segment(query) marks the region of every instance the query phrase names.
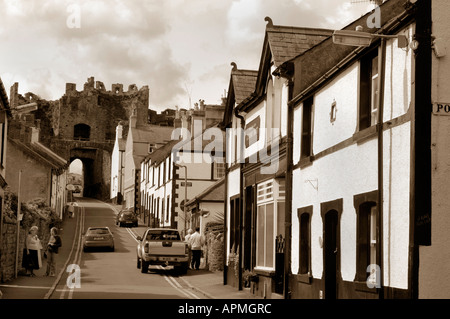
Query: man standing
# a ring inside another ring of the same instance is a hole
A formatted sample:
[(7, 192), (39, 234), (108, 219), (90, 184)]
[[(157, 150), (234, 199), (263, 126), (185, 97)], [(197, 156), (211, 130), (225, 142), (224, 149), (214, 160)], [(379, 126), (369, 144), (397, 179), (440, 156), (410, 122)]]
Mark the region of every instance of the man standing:
[(192, 257), (192, 268), (198, 270), (199, 270), (202, 249), (201, 249), (204, 244), (205, 244), (205, 240), (204, 236), (199, 234), (200, 228), (196, 226), (194, 234), (192, 234), (189, 240), (191, 245)]

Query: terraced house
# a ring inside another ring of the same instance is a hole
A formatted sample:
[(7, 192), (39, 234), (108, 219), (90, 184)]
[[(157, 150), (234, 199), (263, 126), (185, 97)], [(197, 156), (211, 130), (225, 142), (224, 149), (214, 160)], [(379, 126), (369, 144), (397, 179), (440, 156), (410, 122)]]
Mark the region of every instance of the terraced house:
[[(437, 129), (437, 125), (448, 125), (445, 118), (432, 117), (436, 128), (432, 128), (431, 108), (432, 104), (431, 70), (442, 69), (442, 51), (435, 46), (431, 33), (440, 29), (444, 38), (443, 25), (448, 6), (444, 1), (433, 1), (433, 20), (430, 1), (389, 0), (380, 5), (380, 28), (370, 28), (367, 22), (374, 11), (343, 28), (351, 33), (339, 32), (295, 58), (283, 64), (275, 73), (288, 79), (292, 85), (292, 97), (289, 102), (288, 169), (286, 187), (290, 190), (287, 210), (292, 240), (288, 248), (289, 264), (288, 287), (284, 295), (291, 298), (416, 298), (422, 296), (443, 296), (442, 287), (448, 293), (448, 281), (438, 282), (432, 272), (448, 277), (448, 271), (443, 268), (443, 255), (448, 258), (447, 249), (437, 250), (448, 238), (440, 225), (449, 223), (438, 203), (446, 203), (431, 177), (437, 169), (431, 161), (431, 147), (440, 141), (439, 149), (443, 151), (443, 131)], [(369, 41), (366, 45), (348, 46), (351, 36), (355, 36), (360, 42), (365, 35)], [(434, 86), (440, 86), (437, 77)], [(431, 143), (432, 131), (435, 142)]]
[(308, 28), (300, 28), (274, 25), (270, 17), (265, 17), (267, 22), (259, 65), (259, 69), (255, 72), (233, 68), (230, 79), (228, 102), (223, 124), (231, 133), (227, 135), (228, 164), (226, 182), (226, 228), (225, 257), (226, 263), (224, 279), (226, 283), (241, 289), (243, 285), (243, 272), (254, 271), (259, 277), (259, 281), (253, 285), (253, 293), (269, 298), (274, 294), (283, 294), (285, 266), (284, 259), (284, 247), (286, 239), (285, 228), (285, 193), (286, 163), (287, 103), (289, 99), (289, 83), (287, 79), (273, 75), (273, 71), (283, 63), (317, 44), (331, 35), (331, 30)]

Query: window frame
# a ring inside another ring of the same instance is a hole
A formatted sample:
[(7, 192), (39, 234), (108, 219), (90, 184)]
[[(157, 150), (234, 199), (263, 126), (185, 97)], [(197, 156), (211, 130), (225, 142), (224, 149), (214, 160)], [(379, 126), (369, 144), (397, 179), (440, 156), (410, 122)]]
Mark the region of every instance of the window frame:
[[(313, 206), (311, 205), (306, 207), (298, 208), (297, 211), (299, 226), (299, 260), (298, 275), (302, 277), (303, 281), (306, 283), (310, 283), (310, 278), (312, 277), (311, 248), (311, 225), (313, 210)], [(306, 248), (307, 250), (306, 255), (303, 250), (305, 247), (305, 245), (301, 243), (303, 242), (304, 230), (302, 226), (302, 217), (308, 216), (307, 233), (307, 243)], [(302, 256), (307, 256), (306, 266), (303, 264), (305, 260), (302, 260)], [(306, 272), (301, 268), (307, 267)]]
[[(366, 54), (359, 60), (358, 99), (358, 119), (357, 124), (358, 126), (357, 131), (361, 131), (370, 127), (374, 126), (378, 121), (378, 116), (375, 116), (376, 120), (374, 124), (372, 121), (373, 95), (372, 87), (373, 77), (372, 73), (373, 65), (373, 60), (377, 57), (377, 76), (376, 80), (379, 81), (379, 74), (378, 47), (373, 49)], [(377, 99), (375, 99), (375, 103), (377, 104)]]
[[(379, 212), (378, 201), (378, 190), (375, 191), (354, 195), (354, 205), (356, 216), (356, 262), (354, 283), (360, 283), (357, 290), (375, 291), (375, 288), (368, 288), (366, 282), (369, 275), (367, 272), (367, 268), (371, 262), (370, 258), (371, 254), (371, 233), (374, 229), (371, 223), (371, 216), (373, 207), (376, 207), (375, 211), (376, 213), (374, 219), (376, 223), (375, 228), (376, 233), (375, 234), (376, 241), (375, 248), (375, 254), (376, 264), (379, 265), (380, 261), (380, 246), (379, 233), (378, 216)], [(365, 231), (361, 228), (366, 228)]]

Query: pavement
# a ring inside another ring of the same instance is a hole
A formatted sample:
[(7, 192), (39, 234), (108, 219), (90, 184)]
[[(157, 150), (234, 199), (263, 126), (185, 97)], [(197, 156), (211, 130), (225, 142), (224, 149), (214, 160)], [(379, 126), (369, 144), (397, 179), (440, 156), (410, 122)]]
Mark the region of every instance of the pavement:
[[(73, 245), (75, 237), (76, 219), (65, 216), (63, 220), (61, 235), (63, 246), (59, 249), (58, 260), (63, 261), (67, 261), (66, 263), (60, 262), (56, 264), (56, 277), (44, 277), (46, 263), (44, 259), (43, 263), (43, 267), (35, 272), (36, 277), (31, 277), (20, 275), (14, 279), (4, 283), (0, 283), (0, 298), (7, 299), (46, 299), (51, 298), (56, 287), (61, 278), (66, 274), (66, 270), (70, 255), (73, 254)], [(219, 271), (215, 272), (204, 269), (197, 270), (189, 269), (187, 274), (179, 277), (184, 283), (204, 299), (264, 299), (250, 293), (249, 288), (240, 291), (236, 288), (223, 284), (223, 272)], [(21, 287), (26, 289), (15, 289), (14, 297), (8, 295), (8, 287), (14, 288)], [(107, 203), (111, 208), (117, 212), (123, 207)]]

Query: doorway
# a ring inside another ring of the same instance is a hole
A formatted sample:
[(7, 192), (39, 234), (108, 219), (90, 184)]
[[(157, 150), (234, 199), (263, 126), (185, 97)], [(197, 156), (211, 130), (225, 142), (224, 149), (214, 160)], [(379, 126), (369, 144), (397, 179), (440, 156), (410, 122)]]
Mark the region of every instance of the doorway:
[(325, 299), (337, 299), (337, 294), (338, 286), (337, 280), (339, 268), (340, 255), (339, 246), (339, 216), (337, 210), (332, 210), (325, 213), (324, 228), (324, 268), (325, 290)]

